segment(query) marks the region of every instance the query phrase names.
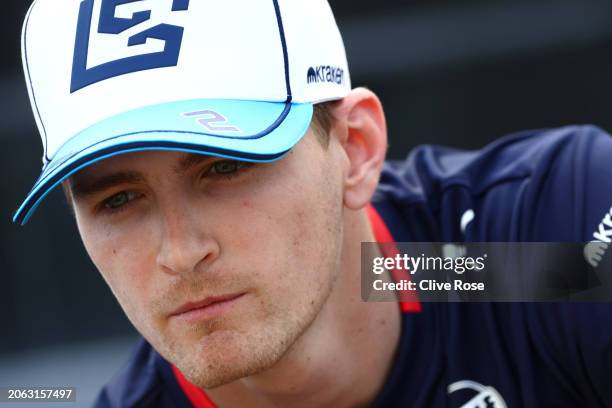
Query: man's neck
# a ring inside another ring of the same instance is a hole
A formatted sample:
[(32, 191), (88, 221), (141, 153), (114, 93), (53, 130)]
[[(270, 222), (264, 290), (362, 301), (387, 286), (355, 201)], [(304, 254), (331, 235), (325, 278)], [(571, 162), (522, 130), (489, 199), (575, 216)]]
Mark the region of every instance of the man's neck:
[(222, 408), (247, 406), (256, 408), (281, 407), (357, 407), (368, 406), (374, 399), (384, 384), (392, 364), (399, 341), (401, 328), (401, 317), (398, 305), (390, 302), (366, 303), (361, 300), (360, 255), (362, 241), (376, 241), (365, 210), (349, 211), (345, 214), (345, 222), (342, 269), (331, 295), (320, 313), (312, 324), (280, 360), (271, 368), (259, 374), (207, 391), (208, 396)]

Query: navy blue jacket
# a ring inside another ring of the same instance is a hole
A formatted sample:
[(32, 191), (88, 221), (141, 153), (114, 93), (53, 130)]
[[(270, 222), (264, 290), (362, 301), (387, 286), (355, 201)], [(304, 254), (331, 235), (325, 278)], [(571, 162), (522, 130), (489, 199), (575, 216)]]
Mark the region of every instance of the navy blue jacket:
[[(612, 138), (597, 127), (583, 126), (544, 131), (530, 131), (507, 136), (477, 151), (466, 151), (442, 147), (424, 146), (414, 149), (405, 161), (387, 163), (372, 203), (395, 241), (450, 242), (473, 241), (512, 241), (583, 242), (597, 240), (609, 243), (612, 238), (612, 160)], [(419, 312), (403, 312), (402, 334), (395, 364), (372, 407), (612, 407), (612, 304), (507, 303), (423, 303)], [(171, 366), (142, 339), (128, 365), (101, 391), (96, 407), (193, 407)], [(471, 209), (474, 214), (473, 220), (461, 228), (461, 217)], [(605, 256), (612, 256), (610, 248)]]

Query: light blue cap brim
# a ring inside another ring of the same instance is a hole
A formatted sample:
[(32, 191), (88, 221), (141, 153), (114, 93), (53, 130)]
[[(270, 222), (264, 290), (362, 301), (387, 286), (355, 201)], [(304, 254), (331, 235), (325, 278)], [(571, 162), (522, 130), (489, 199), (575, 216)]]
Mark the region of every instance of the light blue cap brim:
[(191, 100), (163, 104), (142, 108), (115, 116), (91, 126), (73, 137), (61, 146), (44, 168), (41, 175), (14, 216), (13, 221), (22, 225), (26, 223), (40, 203), (50, 191), (63, 181), (86, 166), (119, 154), (147, 150), (168, 150), (198, 153), (252, 162), (267, 162), (279, 159), (295, 146), (307, 131), (312, 118), (313, 106), (310, 102), (304, 104), (226, 100)]

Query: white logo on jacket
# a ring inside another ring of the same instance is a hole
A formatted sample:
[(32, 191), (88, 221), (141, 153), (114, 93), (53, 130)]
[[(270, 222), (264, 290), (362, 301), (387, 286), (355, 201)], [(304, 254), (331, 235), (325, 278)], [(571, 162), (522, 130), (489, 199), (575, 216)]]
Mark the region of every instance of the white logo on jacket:
[(604, 217), (598, 228), (593, 234), (594, 241), (589, 242), (584, 248), (584, 255), (587, 262), (593, 267), (597, 267), (605, 255), (606, 252), (612, 242), (612, 207), (610, 210)]
[(463, 380), (450, 384), (448, 387), (448, 394), (465, 389), (475, 391), (477, 394), (459, 408), (507, 408), (505, 401), (496, 389), (490, 386), (485, 386), (477, 382), (469, 380)]

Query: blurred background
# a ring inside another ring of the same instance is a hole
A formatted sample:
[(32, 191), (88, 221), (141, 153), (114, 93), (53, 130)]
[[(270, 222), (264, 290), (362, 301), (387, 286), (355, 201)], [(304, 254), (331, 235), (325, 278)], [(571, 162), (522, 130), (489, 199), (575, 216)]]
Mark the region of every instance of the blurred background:
[[(330, 0), (344, 36), (354, 85), (366, 85), (380, 95), (388, 116), (391, 158), (402, 158), (417, 144), (442, 144), (473, 149), (511, 132), (529, 128), (545, 128), (577, 123), (593, 123), (612, 131), (611, 99), (612, 91), (612, 2), (608, 0), (458, 0), (400, 1)], [(127, 357), (137, 335), (86, 255), (60, 190), (53, 193), (24, 229), (11, 224), (12, 214), (39, 174), (42, 149), (29, 104), (20, 61), (20, 28), (30, 1), (13, 0), (4, 4), (0, 25), (3, 55), (0, 71), (0, 135), (2, 199), (0, 203), (0, 267), (2, 274), (0, 293), (0, 386), (77, 386), (78, 406), (89, 406), (98, 391)]]

